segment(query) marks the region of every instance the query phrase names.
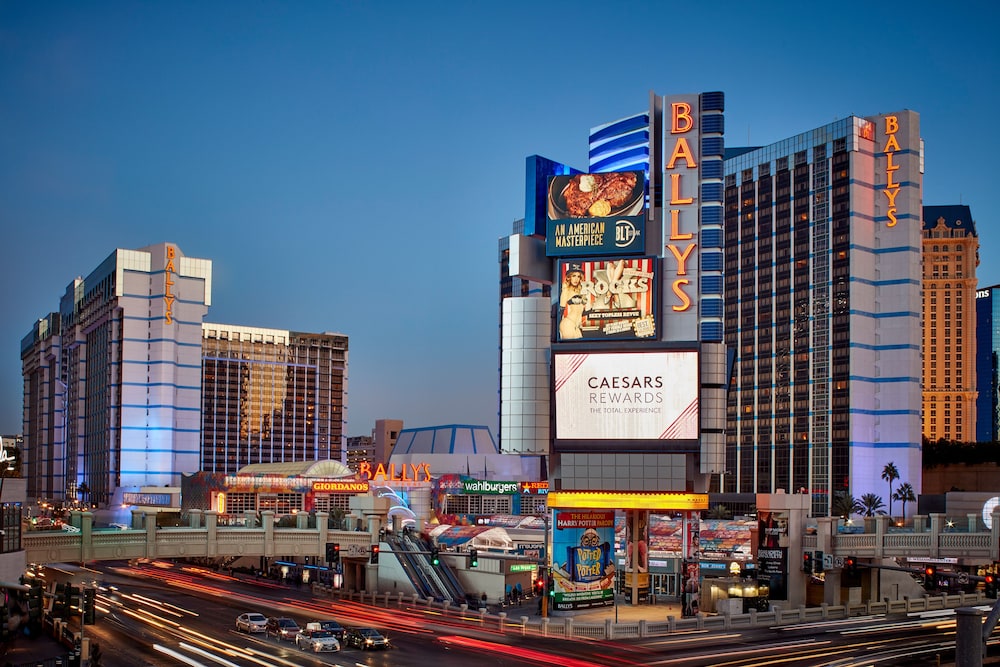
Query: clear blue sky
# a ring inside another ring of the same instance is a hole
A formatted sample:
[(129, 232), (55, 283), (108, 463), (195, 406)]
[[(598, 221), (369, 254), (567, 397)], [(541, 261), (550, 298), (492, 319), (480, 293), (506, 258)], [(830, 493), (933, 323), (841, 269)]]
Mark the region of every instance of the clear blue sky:
[(498, 305), (497, 241), (524, 212), (524, 157), (535, 153), (584, 169), (589, 128), (647, 109), (649, 95), (725, 91), (728, 146), (768, 144), (850, 114), (869, 115), (906, 108), (919, 111), (926, 148), (924, 204), (969, 204), (981, 237), (980, 285), (1000, 284), (1000, 200), (997, 196), (999, 24), (996, 2), (763, 3), (577, 2), (47, 2), (0, 0), (0, 434), (21, 433), (20, 341), (37, 319), (54, 310), (68, 283), (92, 270), (114, 250), (173, 241), (186, 255), (214, 260), (214, 290), (208, 321), (316, 332), (334, 331), (350, 335), (349, 435), (368, 434), (376, 418), (401, 418), (410, 427), (463, 422), (497, 427)]

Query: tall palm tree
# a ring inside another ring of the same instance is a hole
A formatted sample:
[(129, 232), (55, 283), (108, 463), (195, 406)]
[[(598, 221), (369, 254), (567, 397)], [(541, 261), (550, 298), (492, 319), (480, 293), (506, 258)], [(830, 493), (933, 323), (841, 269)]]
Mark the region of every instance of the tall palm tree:
[(885, 505), (881, 497), (874, 493), (866, 493), (861, 497), (860, 502), (862, 508), (862, 512), (865, 517), (872, 517), (877, 515), (881, 516), (887, 514), (884, 510)]
[(890, 461), (884, 467), (881, 474), (881, 478), (889, 482), (889, 515), (892, 516), (892, 510), (893, 490), (892, 486), (894, 481), (900, 478), (898, 469), (894, 463)]
[(905, 521), (905, 506), (907, 502), (915, 502), (916, 498), (914, 490), (912, 486), (908, 481), (899, 486), (893, 496), (896, 500), (900, 500), (902, 503), (902, 516)]

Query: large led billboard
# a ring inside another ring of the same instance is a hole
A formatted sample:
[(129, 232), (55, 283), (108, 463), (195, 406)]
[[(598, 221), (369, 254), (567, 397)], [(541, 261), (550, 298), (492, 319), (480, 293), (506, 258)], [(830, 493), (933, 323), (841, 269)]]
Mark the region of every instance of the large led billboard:
[(557, 341), (602, 340), (655, 340), (657, 332), (657, 316), (655, 294), (657, 257), (611, 258), (596, 260), (571, 260), (560, 262), (558, 273), (559, 309), (556, 316), (555, 336)]
[(658, 440), (697, 440), (699, 433), (699, 352), (691, 350), (622, 351), (618, 352), (560, 352), (553, 350), (556, 440)]
[(546, 254), (552, 257), (575, 255), (638, 254), (645, 252), (645, 175), (643, 171), (616, 172), (550, 176), (548, 182), (547, 205)]

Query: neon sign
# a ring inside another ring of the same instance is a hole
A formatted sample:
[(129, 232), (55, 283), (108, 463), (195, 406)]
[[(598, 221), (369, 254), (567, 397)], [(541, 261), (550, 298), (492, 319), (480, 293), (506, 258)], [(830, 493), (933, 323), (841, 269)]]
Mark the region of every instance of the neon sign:
[(680, 301), (672, 306), (674, 312), (689, 311), (693, 300), (685, 291), (691, 280), (686, 277), (688, 273), (688, 260), (692, 257), (697, 246), (693, 232), (682, 230), (681, 212), (694, 209), (696, 221), (697, 212), (693, 205), (695, 198), (682, 196), (683, 187), (682, 178), (684, 173), (678, 170), (682, 161), (684, 169), (697, 169), (698, 165), (687, 137), (695, 128), (691, 105), (686, 102), (672, 102), (671, 107), (670, 135), (677, 135), (664, 170), (670, 174), (669, 201), (670, 229), (666, 248), (676, 260), (676, 278), (672, 283), (671, 289)]
[(428, 463), (408, 464), (400, 464), (398, 470), (395, 463), (391, 463), (387, 466), (381, 462), (374, 467), (368, 462), (361, 462), (358, 473), (369, 480), (396, 481), (403, 482), (408, 481), (417, 482), (415, 481), (431, 482), (430, 468)]
[(886, 185), (883, 191), (888, 200), (888, 207), (887, 216), (889, 220), (888, 227), (893, 227), (897, 224), (895, 199), (900, 190), (899, 182), (894, 182), (894, 172), (899, 169), (899, 165), (894, 163), (894, 154), (901, 149), (895, 135), (899, 129), (898, 118), (894, 116), (885, 116), (885, 133), (887, 137), (884, 149), (886, 156)]
[(166, 324), (173, 324), (172, 311), (172, 307), (175, 297), (172, 293), (171, 288), (174, 284), (172, 279), (176, 271), (174, 264), (176, 249), (172, 246), (166, 246), (166, 255), (167, 261), (165, 269), (165, 283), (164, 300), (166, 304), (165, 316)]
[(346, 480), (338, 481), (315, 481), (312, 488), (313, 492), (334, 492), (357, 493), (367, 493), (369, 489), (369, 483), (366, 481), (350, 481)]

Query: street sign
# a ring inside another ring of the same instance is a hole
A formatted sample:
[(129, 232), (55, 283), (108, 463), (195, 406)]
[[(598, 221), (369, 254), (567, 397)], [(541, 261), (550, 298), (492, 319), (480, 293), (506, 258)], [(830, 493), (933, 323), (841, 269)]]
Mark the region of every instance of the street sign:
[(844, 557), (840, 556), (835, 556), (834, 559), (834, 567), (840, 568), (844, 568), (845, 561)]
[[(834, 554), (824, 554), (823, 559), (823, 564), (825, 569), (832, 569), (834, 566)], [(842, 566), (842, 562), (841, 564), (836, 566), (838, 567)]]
[(347, 547), (342, 546), (342, 555), (352, 558), (369, 558), (370, 548), (366, 545), (350, 544), (345, 546)]
[(960, 572), (957, 577), (958, 583), (963, 584), (969, 584), (969, 573), (965, 572)]

